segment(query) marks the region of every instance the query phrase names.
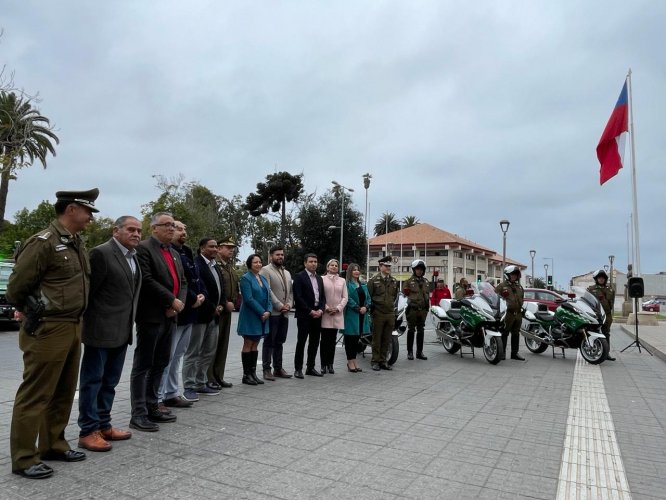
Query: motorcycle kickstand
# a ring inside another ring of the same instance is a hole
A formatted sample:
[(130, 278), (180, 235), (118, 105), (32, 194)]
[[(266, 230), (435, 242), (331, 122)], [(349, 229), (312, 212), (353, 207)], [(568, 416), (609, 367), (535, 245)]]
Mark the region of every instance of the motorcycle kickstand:
[(565, 348), (563, 347), (557, 347), (559, 348), (563, 351), (562, 352), (561, 354), (556, 354), (555, 350), (556, 348), (553, 344), (552, 349), (552, 353), (553, 359), (554, 359), (559, 356), (560, 356), (564, 359), (566, 359), (565, 352)]

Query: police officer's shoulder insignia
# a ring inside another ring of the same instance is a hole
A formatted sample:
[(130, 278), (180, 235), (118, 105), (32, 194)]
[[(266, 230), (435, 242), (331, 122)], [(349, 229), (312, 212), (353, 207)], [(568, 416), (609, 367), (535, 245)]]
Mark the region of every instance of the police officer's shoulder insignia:
[(46, 240), (50, 237), (51, 233), (50, 231), (45, 231), (45, 232), (37, 236), (37, 238), (42, 240)]
[(67, 246), (63, 244), (60, 244), (55, 246), (55, 251), (58, 252), (62, 251), (67, 249)]

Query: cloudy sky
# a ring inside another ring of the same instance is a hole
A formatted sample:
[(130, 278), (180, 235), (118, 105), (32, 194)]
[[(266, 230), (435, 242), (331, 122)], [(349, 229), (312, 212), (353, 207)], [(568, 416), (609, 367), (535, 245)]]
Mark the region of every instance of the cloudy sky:
[(604, 265), (612, 253), (623, 270), (627, 263), (627, 227), (631, 210), (630, 168), (600, 188), (595, 148), (620, 91), (629, 66), (633, 71), (642, 272), (664, 271), (664, 187), (666, 183), (664, 127), (666, 75), (664, 60), (666, 3), (645, 1), (408, 1), (116, 1), (112, 2), (0, 0), (0, 63), (15, 73), (16, 84), (41, 96), (40, 110), (54, 122), (61, 142), (46, 171), (37, 166), (21, 172), (9, 192), (8, 214), (50, 198), (57, 189), (99, 187), (101, 215), (139, 214), (141, 205), (157, 197), (153, 175), (185, 175), (221, 195), (248, 194), (265, 175), (278, 169), (304, 174), (307, 192), (328, 190), (332, 179), (356, 189), (353, 202), (363, 212), (365, 199), (361, 176), (368, 171), (374, 176), (369, 192), (371, 222), (386, 210), (412, 216), (490, 247), (501, 249), (500, 219), (509, 218), (508, 255), (527, 264), (531, 247), (537, 250), (536, 265), (543, 275), (543, 257), (555, 258), (556, 282)]

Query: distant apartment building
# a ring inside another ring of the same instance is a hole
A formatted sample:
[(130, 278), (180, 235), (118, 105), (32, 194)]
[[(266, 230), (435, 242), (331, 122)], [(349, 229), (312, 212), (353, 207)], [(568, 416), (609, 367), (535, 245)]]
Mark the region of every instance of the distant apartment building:
[[(371, 238), (369, 242), (370, 257), (369, 262), (370, 276), (378, 272), (378, 259), (388, 255), (393, 259), (392, 275), (403, 282), (411, 273), (411, 262), (416, 259), (422, 259), (426, 264), (426, 277), (430, 280), (434, 278), (443, 280), (451, 288), (464, 276), (469, 282), (488, 281), (494, 285), (502, 281), (502, 255), (493, 250), (461, 237), (425, 223), (420, 224)], [(521, 270), (523, 285), (525, 281), (526, 265), (507, 257), (507, 264), (517, 265)]]

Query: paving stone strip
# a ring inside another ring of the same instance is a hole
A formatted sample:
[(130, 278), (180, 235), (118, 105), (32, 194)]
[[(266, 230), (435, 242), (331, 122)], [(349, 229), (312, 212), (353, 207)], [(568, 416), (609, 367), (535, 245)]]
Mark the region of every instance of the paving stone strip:
[(559, 476), (557, 496), (557, 500), (582, 499), (615, 499), (628, 500), (632, 498), (615, 433), (615, 429), (606, 396), (600, 365), (590, 365), (578, 352), (570, 399), (564, 448)]

